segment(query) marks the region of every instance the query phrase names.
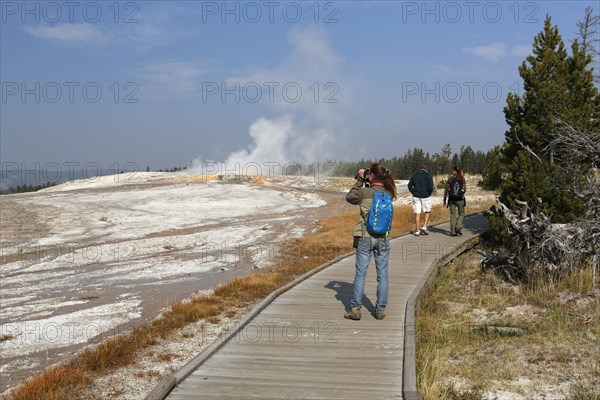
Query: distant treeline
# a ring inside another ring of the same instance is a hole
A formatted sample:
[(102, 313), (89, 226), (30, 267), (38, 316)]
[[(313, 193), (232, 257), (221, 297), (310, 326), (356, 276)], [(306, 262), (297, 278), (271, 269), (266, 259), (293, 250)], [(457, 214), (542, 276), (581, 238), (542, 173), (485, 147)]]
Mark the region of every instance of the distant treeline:
[(429, 154), (419, 148), (415, 148), (406, 152), (403, 156), (386, 159), (384, 158), (376, 160), (361, 160), (357, 162), (349, 162), (343, 161), (337, 163), (338, 167), (337, 175), (342, 176), (355, 176), (357, 171), (361, 168), (367, 168), (374, 162), (380, 162), (391, 171), (396, 179), (410, 179), (413, 173), (419, 169), (421, 165), (427, 165), (429, 172), (434, 175), (449, 175), (453, 166), (456, 165), (462, 167), (467, 174), (482, 174), (485, 168), (493, 157), (495, 151), (491, 150), (487, 152), (475, 151), (469, 146), (462, 146), (459, 151), (452, 153), (450, 145), (446, 143), (440, 153)]
[(18, 185), (15, 187), (11, 187), (7, 189), (0, 190), (0, 195), (13, 194), (29, 192), (33, 192), (50, 187), (55, 186), (57, 182), (48, 182), (41, 185), (28, 185), (24, 184), (22, 185)]
[[(359, 169), (368, 167), (375, 162), (380, 162), (393, 173), (395, 179), (409, 179), (422, 165), (426, 165), (431, 175), (450, 175), (453, 165), (461, 166), (467, 174), (483, 174), (484, 170), (497, 154), (498, 149), (493, 149), (486, 152), (474, 151), (471, 146), (462, 146), (459, 151), (453, 153), (450, 144), (445, 144), (439, 153), (430, 154), (419, 148), (408, 150), (404, 155), (386, 159), (369, 160), (362, 159), (358, 161), (336, 161), (318, 162), (310, 164), (288, 163), (284, 174), (291, 175), (299, 175), (312, 176), (316, 174), (327, 176), (341, 176), (354, 177)], [(186, 170), (188, 167), (176, 167), (167, 169), (159, 169), (158, 172), (175, 172)], [(238, 167), (241, 171), (245, 171), (243, 167)], [(254, 173), (255, 169), (251, 167), (250, 171)], [(231, 164), (228, 168), (235, 170)], [(146, 171), (151, 171), (148, 166)]]
[[(164, 169), (160, 169), (156, 171), (158, 172), (177, 172), (188, 169), (186, 168), (188, 167), (175, 167), (168, 169), (169, 168)], [(148, 172), (150, 171), (150, 167), (147, 167), (146, 170)]]

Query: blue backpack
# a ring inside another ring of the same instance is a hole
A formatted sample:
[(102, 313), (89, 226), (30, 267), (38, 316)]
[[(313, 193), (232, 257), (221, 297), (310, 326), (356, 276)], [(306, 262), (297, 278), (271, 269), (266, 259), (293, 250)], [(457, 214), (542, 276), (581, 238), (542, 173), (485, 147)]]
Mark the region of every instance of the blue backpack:
[(391, 230), (394, 210), (393, 205), (392, 198), (389, 193), (382, 191), (376, 191), (369, 212), (366, 224), (366, 228), (369, 234), (373, 236), (387, 236)]

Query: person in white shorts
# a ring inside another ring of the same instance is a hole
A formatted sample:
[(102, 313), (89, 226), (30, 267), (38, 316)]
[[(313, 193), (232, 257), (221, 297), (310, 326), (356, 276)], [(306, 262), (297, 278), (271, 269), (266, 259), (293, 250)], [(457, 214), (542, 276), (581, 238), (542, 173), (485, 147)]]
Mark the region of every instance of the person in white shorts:
[[(415, 172), (408, 183), (408, 188), (413, 196), (412, 208), (415, 215), (415, 223), (416, 227), (414, 234), (417, 236), (421, 234), (428, 235), (428, 228), (427, 228), (432, 208), (432, 202), (431, 195), (434, 188), (433, 179), (427, 170), (427, 165), (422, 165), (419, 171)], [(420, 218), (424, 212), (424, 226), (420, 229)]]

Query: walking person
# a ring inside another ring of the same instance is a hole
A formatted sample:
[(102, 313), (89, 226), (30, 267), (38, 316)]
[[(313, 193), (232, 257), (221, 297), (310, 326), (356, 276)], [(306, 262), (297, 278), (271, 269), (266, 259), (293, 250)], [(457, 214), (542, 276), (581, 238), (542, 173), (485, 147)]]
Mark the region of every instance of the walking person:
[[(372, 254), (374, 255), (377, 274), (377, 298), (375, 306), (375, 318), (379, 320), (384, 319), (388, 296), (388, 262), (390, 250), (390, 246), (388, 234), (391, 227), (391, 220), (393, 216), (393, 201), (397, 195), (394, 179), (391, 172), (379, 163), (373, 163), (368, 170), (360, 169), (356, 178), (356, 182), (345, 198), (350, 204), (359, 205), (359, 218), (353, 230), (354, 244), (356, 250), (355, 273), (350, 310), (343, 316), (348, 319), (361, 320), (362, 297), (364, 293), (365, 279)], [(381, 220), (385, 221), (383, 231), (380, 235), (372, 233), (373, 218), (380, 210), (373, 211), (372, 204), (378, 205), (381, 200)], [(370, 182), (370, 186), (366, 186), (365, 182)]]
[[(421, 234), (428, 235), (428, 225), (432, 208), (432, 202), (431, 195), (434, 189), (433, 179), (427, 170), (427, 165), (422, 165), (419, 171), (415, 172), (408, 183), (408, 188), (413, 196), (412, 206), (415, 217), (415, 224), (416, 228), (414, 232), (415, 237)], [(424, 222), (422, 228), (419, 230), (421, 214), (424, 214)]]
[(452, 174), (448, 179), (445, 186), (444, 197), (444, 205), (450, 209), (450, 235), (455, 236), (462, 235), (463, 222), (466, 203), (465, 195), (466, 189), (466, 181), (463, 169), (455, 165), (452, 170)]

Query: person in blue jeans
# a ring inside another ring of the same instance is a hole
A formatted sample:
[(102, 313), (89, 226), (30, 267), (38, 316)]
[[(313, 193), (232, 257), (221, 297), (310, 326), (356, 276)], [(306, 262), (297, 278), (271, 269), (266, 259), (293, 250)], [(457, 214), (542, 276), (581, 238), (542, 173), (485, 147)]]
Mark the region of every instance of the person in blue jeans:
[[(356, 253), (355, 276), (353, 286), (353, 294), (349, 309), (343, 317), (357, 321), (361, 319), (362, 298), (364, 293), (365, 279), (372, 254), (375, 260), (377, 275), (377, 299), (375, 307), (375, 317), (380, 320), (384, 318), (388, 295), (388, 262), (390, 250), (389, 239), (387, 235), (377, 237), (370, 235), (366, 228), (366, 223), (375, 192), (380, 191), (387, 191), (396, 200), (397, 194), (393, 174), (380, 163), (374, 163), (368, 170), (360, 169), (356, 177), (356, 182), (347, 194), (346, 199), (350, 204), (359, 205), (359, 219), (356, 224), (353, 231)], [(367, 170), (367, 176), (364, 175)]]

